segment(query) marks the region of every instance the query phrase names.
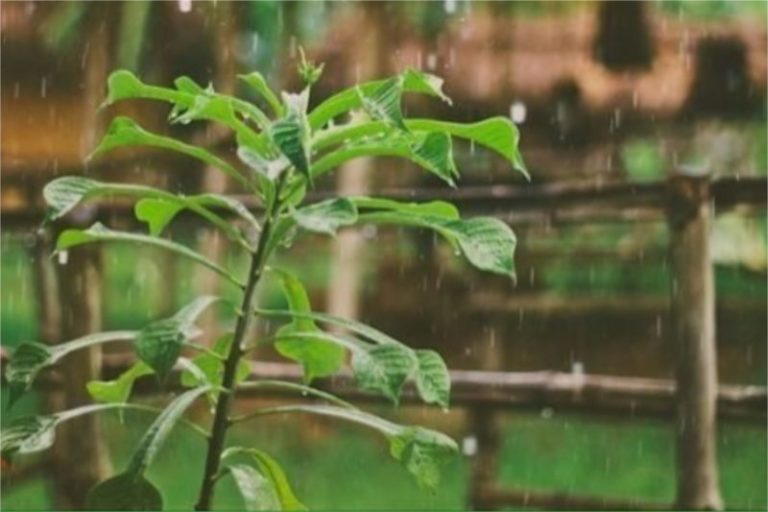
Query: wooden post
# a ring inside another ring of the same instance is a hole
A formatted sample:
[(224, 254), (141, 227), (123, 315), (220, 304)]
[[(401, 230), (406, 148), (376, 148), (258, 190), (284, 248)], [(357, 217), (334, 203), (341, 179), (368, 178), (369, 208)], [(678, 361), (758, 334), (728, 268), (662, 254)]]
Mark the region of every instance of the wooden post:
[(471, 471), (469, 497), (469, 510), (488, 510), (496, 507), (487, 498), (486, 489), (494, 487), (498, 463), (498, 454), (500, 447), (500, 436), (497, 421), (498, 417), (495, 410), (486, 406), (479, 406), (469, 410), (470, 431), (474, 437), (476, 444), (474, 458)]
[(723, 505), (719, 489), (716, 453), (716, 414), (717, 380), (715, 330), (714, 278), (709, 244), (712, 210), (709, 175), (692, 176), (677, 174), (670, 179), (669, 223), (671, 232), (670, 253), (672, 276), (671, 301), (676, 357), (677, 421), (677, 506), (682, 509), (721, 510)]
[[(215, 53), (215, 63), (214, 86), (219, 93), (234, 95), (236, 87), (236, 78), (237, 68), (233, 46), (236, 36), (236, 22), (234, 10), (238, 8), (237, 3), (221, 2), (215, 9), (213, 34), (216, 42)], [(225, 254), (226, 243), (221, 232), (214, 228), (206, 226), (201, 228), (197, 243), (199, 252), (212, 261), (220, 262)], [(225, 194), (227, 187), (227, 178), (220, 170), (210, 167), (206, 167), (201, 186), (205, 193)], [(200, 268), (195, 277), (199, 295), (220, 295), (220, 277), (206, 269)], [(204, 313), (198, 324), (204, 333), (202, 338), (213, 344), (212, 334), (216, 325), (215, 311), (211, 310)], [(212, 123), (207, 127), (205, 137), (209, 140), (219, 140), (227, 131), (223, 126)]]
[[(57, 279), (55, 286), (48, 282), (49, 290), (58, 287), (57, 299), (60, 305), (60, 312), (43, 307), (44, 321), (50, 323), (43, 328), (44, 332), (60, 321), (59, 329), (49, 341), (62, 342), (102, 330), (102, 280), (99, 248), (87, 246), (66, 252), (66, 261), (54, 268)], [(94, 484), (107, 477), (111, 470), (97, 416), (89, 415), (63, 425), (57, 430), (50, 468), (53, 474), (56, 509), (83, 509), (88, 491)], [(112, 10), (106, 6), (93, 6), (88, 13), (88, 50), (84, 75), (83, 106), (86, 118), (91, 120), (81, 139), (83, 158), (95, 145), (102, 131), (102, 124), (96, 117), (99, 103), (103, 100), (108, 69), (109, 27)], [(65, 377), (59, 392), (50, 395), (48, 401), (50, 407), (56, 411), (69, 409), (93, 402), (86, 391), (86, 382), (99, 378), (101, 365), (101, 351), (99, 347), (91, 347), (71, 354), (61, 362), (61, 372)], [(82, 229), (93, 221), (93, 209), (76, 218), (70, 216), (69, 221)], [(47, 258), (40, 250), (37, 257), (46, 260), (37, 262), (43, 285), (50, 276)]]
[[(354, 319), (359, 317), (361, 279), (363, 270), (364, 240), (361, 233), (353, 230), (342, 230), (333, 242), (329, 286), (326, 293), (327, 311), (332, 314), (346, 318)], [(383, 71), (384, 65), (382, 51), (383, 24), (387, 17), (384, 11), (385, 5), (374, 2), (358, 4), (360, 25), (367, 28), (363, 32), (363, 39), (352, 52), (352, 59), (360, 64), (352, 67), (353, 71), (348, 80), (352, 83), (357, 83), (374, 78)], [(337, 171), (336, 178), (337, 192), (339, 196), (365, 195), (369, 189), (373, 161), (369, 158), (358, 158), (345, 164)]]

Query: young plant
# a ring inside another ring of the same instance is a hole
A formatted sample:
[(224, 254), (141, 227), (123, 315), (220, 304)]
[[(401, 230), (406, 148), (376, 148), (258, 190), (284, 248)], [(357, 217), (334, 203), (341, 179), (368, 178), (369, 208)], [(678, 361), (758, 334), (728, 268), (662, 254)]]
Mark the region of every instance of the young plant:
[[(453, 138), (463, 139), (492, 150), (525, 174), (518, 150), (518, 131), (508, 118), (496, 117), (469, 124), (403, 117), (400, 100), (405, 92), (426, 94), (450, 103), (437, 77), (409, 69), (388, 79), (361, 84), (337, 93), (309, 110), (310, 89), (323, 70), (303, 59), (299, 71), (307, 86), (299, 93), (275, 94), (258, 72), (239, 77), (263, 99), (258, 105), (204, 88), (184, 76), (175, 81), (175, 89), (148, 85), (126, 70), (114, 72), (108, 80), (107, 105), (126, 99), (148, 99), (171, 103), (171, 123), (218, 122), (234, 131), (240, 163), (215, 155), (204, 148), (150, 132), (125, 116), (114, 119), (93, 155), (128, 146), (151, 146), (179, 152), (224, 172), (261, 203), (260, 219), (234, 198), (215, 194), (181, 195), (137, 184), (107, 183), (79, 176), (56, 178), (45, 187), (49, 223), (62, 218), (81, 203), (102, 197), (127, 196), (135, 198), (135, 216), (148, 225), (148, 233), (118, 232), (98, 223), (85, 230), (68, 229), (57, 238), (56, 253), (95, 242), (126, 242), (156, 246), (184, 256), (215, 272), (240, 292), (240, 304), (231, 304), (213, 295), (198, 298), (171, 317), (156, 320), (139, 331), (117, 331), (94, 334), (54, 346), (28, 342), (17, 347), (5, 372), (11, 403), (29, 389), (39, 372), (73, 351), (102, 343), (131, 342), (139, 361), (113, 381), (88, 383), (88, 389), (97, 404), (72, 410), (17, 420), (2, 432), (2, 457), (33, 453), (51, 447), (57, 425), (81, 415), (110, 410), (135, 410), (159, 414), (140, 442), (127, 468), (91, 489), (87, 506), (104, 510), (161, 510), (161, 493), (144, 475), (175, 424), (182, 422), (201, 435), (208, 444), (195, 510), (210, 510), (217, 480), (233, 477), (248, 510), (303, 510), (277, 460), (260, 449), (226, 445), (230, 426), (272, 414), (305, 413), (356, 423), (382, 434), (388, 441), (392, 457), (401, 462), (423, 487), (436, 487), (440, 462), (457, 448), (452, 438), (420, 426), (400, 425), (366, 412), (330, 394), (311, 387), (313, 379), (336, 374), (347, 362), (360, 389), (380, 394), (397, 404), (403, 387), (410, 378), (423, 402), (448, 408), (451, 381), (443, 359), (434, 351), (413, 349), (372, 327), (312, 310), (303, 284), (288, 271), (267, 265), (271, 257), (302, 231), (333, 235), (340, 229), (368, 223), (403, 225), (434, 230), (475, 268), (514, 278), (515, 236), (506, 224), (492, 218), (462, 219), (454, 206), (446, 202), (408, 203), (369, 197), (339, 197), (302, 206), (305, 192), (314, 180), (354, 157), (382, 155), (404, 157), (453, 186), (459, 175), (452, 156)], [(223, 233), (251, 258), (248, 272), (242, 276), (162, 234), (180, 212), (187, 210)], [(269, 340), (279, 354), (304, 366), (304, 383), (261, 379), (250, 373), (245, 358), (257, 341), (246, 337), (254, 317), (285, 321)], [(134, 380), (153, 373), (164, 383), (175, 368), (181, 370), (180, 384), (188, 388), (161, 410), (129, 401)], [(195, 344), (197, 316), (216, 303), (236, 312), (235, 328), (223, 332), (211, 348)], [(301, 401), (232, 414), (238, 390), (269, 388), (296, 393)], [(256, 289), (265, 277), (281, 283), (289, 308), (285, 310), (264, 309), (255, 304)], [(209, 429), (182, 419), (184, 413), (194, 402), (206, 398), (214, 405)], [(324, 331), (322, 326), (341, 327), (346, 334)], [(182, 355), (191, 350), (199, 353), (190, 360)]]

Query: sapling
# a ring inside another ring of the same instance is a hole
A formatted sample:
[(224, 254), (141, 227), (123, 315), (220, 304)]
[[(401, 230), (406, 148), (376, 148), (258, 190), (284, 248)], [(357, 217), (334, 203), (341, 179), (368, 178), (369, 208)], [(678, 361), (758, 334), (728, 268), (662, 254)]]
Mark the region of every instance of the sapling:
[[(215, 122), (230, 128), (237, 145), (237, 160), (218, 155), (206, 148), (147, 131), (129, 117), (115, 117), (92, 157), (129, 146), (148, 146), (179, 152), (225, 174), (261, 206), (252, 210), (231, 196), (206, 193), (187, 196), (139, 184), (107, 183), (80, 176), (59, 177), (48, 184), (43, 193), (49, 207), (47, 222), (57, 222), (85, 201), (121, 195), (135, 200), (135, 217), (147, 225), (146, 232), (121, 232), (97, 223), (86, 229), (66, 229), (57, 237), (56, 253), (99, 242), (122, 242), (155, 246), (188, 258), (214, 272), (238, 291), (240, 299), (234, 305), (217, 296), (199, 297), (170, 317), (157, 320), (138, 331), (116, 331), (94, 334), (54, 346), (28, 342), (16, 348), (5, 373), (11, 404), (30, 388), (40, 371), (76, 350), (104, 343), (132, 343), (138, 361), (114, 380), (89, 382), (88, 389), (96, 403), (76, 409), (14, 420), (2, 433), (3, 459), (42, 451), (53, 445), (56, 426), (79, 416), (112, 410), (134, 410), (156, 415), (126, 467), (89, 491), (88, 508), (107, 510), (159, 510), (164, 506), (161, 491), (144, 475), (176, 423), (184, 424), (207, 442), (195, 510), (210, 510), (217, 481), (232, 477), (241, 493), (246, 510), (295, 510), (304, 508), (276, 459), (260, 447), (228, 446), (227, 433), (233, 425), (273, 414), (304, 413), (355, 423), (378, 432), (388, 441), (390, 454), (424, 487), (436, 488), (442, 461), (456, 451), (456, 443), (444, 434), (417, 426), (398, 424), (365, 411), (312, 385), (314, 379), (331, 376), (348, 364), (358, 387), (397, 403), (406, 381), (413, 381), (417, 395), (426, 403), (449, 408), (450, 378), (445, 364), (438, 352), (413, 348), (367, 325), (312, 310), (303, 283), (289, 271), (269, 265), (270, 259), (303, 232), (332, 235), (360, 224), (390, 224), (433, 230), (471, 265), (483, 271), (514, 277), (515, 236), (507, 225), (494, 218), (462, 219), (454, 206), (446, 202), (411, 203), (371, 197), (341, 197), (305, 204), (305, 194), (315, 180), (354, 158), (380, 155), (406, 158), (452, 187), (459, 176), (453, 157), (453, 139), (464, 139), (499, 154), (514, 168), (526, 174), (518, 150), (518, 130), (508, 118), (496, 117), (469, 124), (403, 116), (401, 105), (403, 93), (426, 94), (450, 104), (438, 77), (409, 69), (391, 78), (363, 83), (336, 93), (309, 110), (311, 87), (320, 77), (322, 69), (302, 57), (299, 71), (305, 85), (301, 92), (276, 94), (257, 71), (239, 77), (260, 99), (254, 103), (200, 86), (186, 76), (176, 79), (173, 89), (146, 84), (128, 71), (116, 71), (109, 77), (106, 106), (123, 100), (144, 99), (170, 103), (170, 123)], [(246, 252), (251, 263), (242, 275), (169, 238), (167, 228), (181, 212), (189, 212), (230, 239), (234, 249)], [(304, 383), (264, 379), (252, 374), (246, 360), (257, 343), (272, 343), (279, 354), (303, 366)], [(173, 375), (182, 390), (162, 410), (130, 400), (135, 379), (154, 374), (164, 387)], [(234, 311), (234, 327), (222, 331), (212, 346), (194, 342), (200, 332), (194, 323), (205, 310), (214, 306)], [(235, 413), (233, 406), (240, 390), (271, 388), (297, 394), (297, 401)], [(266, 309), (257, 304), (257, 288), (264, 279), (280, 283), (289, 308), (282, 310)], [(199, 425), (183, 418), (185, 411), (199, 400), (212, 405), (209, 425)], [(279, 321), (283, 325), (265, 339), (250, 339), (250, 324), (257, 318)]]

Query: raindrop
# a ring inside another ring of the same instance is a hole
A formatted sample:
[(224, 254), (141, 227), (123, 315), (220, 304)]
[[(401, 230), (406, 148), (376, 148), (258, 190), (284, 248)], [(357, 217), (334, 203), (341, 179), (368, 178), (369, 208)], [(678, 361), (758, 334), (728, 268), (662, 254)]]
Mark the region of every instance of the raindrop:
[(659, 338), (663, 337), (662, 336), (662, 320), (661, 315), (657, 315), (656, 318), (656, 336)]
[(191, 11), (192, 7), (192, 0), (178, 0), (178, 5), (179, 11), (183, 13), (187, 13)]
[(584, 366), (583, 362), (579, 361), (573, 361), (571, 367), (571, 373), (574, 375), (584, 375)]
[(426, 63), (427, 69), (431, 70), (435, 70), (437, 66), (437, 55), (433, 53), (430, 53), (427, 55), (427, 59)]
[(364, 239), (370, 240), (375, 238), (377, 234), (377, 227), (372, 224), (367, 224), (362, 228), (361, 233)]
[(444, 0), (444, 9), (447, 14), (452, 14), (456, 12), (457, 4), (457, 0)]
[(478, 450), (478, 441), (476, 437), (472, 435), (463, 438), (462, 443), (462, 453), (466, 456), (470, 457), (476, 455)]
[(513, 122), (517, 124), (521, 124), (525, 122), (527, 111), (525, 104), (519, 101), (515, 101), (510, 107), (510, 117)]
[(540, 414), (542, 419), (550, 419), (552, 418), (554, 414), (554, 410), (552, 408), (546, 407), (542, 409)]
[(57, 257), (58, 259), (58, 264), (63, 266), (67, 264), (68, 260), (68, 252), (67, 250), (63, 250), (59, 252)]
[(46, 98), (47, 96), (47, 79), (46, 77), (42, 77), (41, 81), (41, 85), (40, 92), (41, 98)]

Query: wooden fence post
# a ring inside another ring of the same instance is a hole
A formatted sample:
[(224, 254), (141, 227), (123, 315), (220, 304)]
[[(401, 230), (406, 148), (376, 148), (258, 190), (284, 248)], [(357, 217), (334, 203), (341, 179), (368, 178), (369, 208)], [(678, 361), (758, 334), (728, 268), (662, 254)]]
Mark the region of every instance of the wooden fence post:
[(498, 458), (501, 442), (499, 428), (497, 424), (498, 416), (493, 408), (481, 405), (469, 409), (470, 432), (474, 435), (476, 442), (475, 452), (471, 470), (469, 496), (469, 510), (487, 510), (498, 507), (487, 500), (487, 489), (494, 487), (498, 464)]
[[(63, 425), (57, 431), (57, 441), (53, 454), (57, 508), (83, 509), (85, 498), (90, 488), (109, 474), (110, 466), (97, 415), (89, 415)], [(102, 285), (99, 247), (82, 247), (68, 253), (66, 266), (60, 266), (57, 270), (58, 277), (59, 299), (62, 306), (61, 327), (61, 342), (102, 330)], [(101, 367), (101, 349), (97, 346), (77, 351), (60, 363), (63, 377), (61, 392), (53, 395), (50, 400), (56, 410), (64, 410), (92, 403), (85, 386), (88, 381), (99, 378)]]
[(723, 506), (719, 488), (716, 452), (716, 423), (717, 367), (715, 340), (715, 318), (714, 275), (710, 253), (709, 238), (713, 205), (710, 194), (710, 179), (708, 175), (695, 176), (676, 174), (670, 180), (670, 187), (668, 219), (670, 226), (670, 257), (672, 276), (671, 302), (674, 340), (676, 353), (677, 427), (677, 506), (682, 509), (697, 509), (720, 510)]
[[(87, 494), (91, 487), (110, 473), (110, 464), (98, 416), (88, 415), (75, 421), (64, 424), (57, 431), (50, 467), (55, 489), (55, 509), (84, 509)], [(82, 247), (65, 253), (64, 259), (55, 268), (58, 290), (57, 299), (60, 305), (60, 324), (56, 342), (66, 341), (102, 330), (102, 298), (101, 255), (99, 247)], [(87, 50), (83, 80), (83, 112), (90, 122), (81, 135), (81, 153), (83, 157), (95, 146), (103, 130), (102, 121), (97, 118), (98, 106), (103, 99), (109, 64), (109, 43), (113, 9), (106, 5), (89, 7), (87, 21)], [(92, 403), (86, 389), (86, 383), (101, 376), (101, 348), (96, 346), (72, 353), (60, 363), (63, 384), (57, 393), (52, 393), (48, 399), (49, 406), (58, 411)], [(95, 210), (89, 209), (72, 216), (67, 220), (77, 227), (84, 228), (93, 223)], [(45, 272), (45, 263), (41, 263), (41, 271)], [(54, 311), (44, 312), (47, 316)]]

